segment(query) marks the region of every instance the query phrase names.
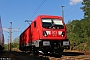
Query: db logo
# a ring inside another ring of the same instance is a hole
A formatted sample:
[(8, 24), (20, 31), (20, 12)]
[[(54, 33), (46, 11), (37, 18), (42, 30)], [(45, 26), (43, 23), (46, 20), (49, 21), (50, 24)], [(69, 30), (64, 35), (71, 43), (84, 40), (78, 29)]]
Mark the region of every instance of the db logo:
[(57, 31), (52, 31), (52, 34), (55, 35), (57, 34)]

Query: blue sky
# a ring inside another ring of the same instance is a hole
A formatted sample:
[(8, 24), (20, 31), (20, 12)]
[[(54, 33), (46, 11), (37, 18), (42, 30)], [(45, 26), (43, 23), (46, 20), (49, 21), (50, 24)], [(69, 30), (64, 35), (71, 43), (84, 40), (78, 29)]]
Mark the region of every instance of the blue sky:
[[(83, 6), (82, 3), (81, 5), (82, 0), (36, 0), (38, 1), (34, 0), (0, 0), (0, 14), (2, 22), (2, 26), (4, 29), (5, 43), (7, 43), (7, 38), (8, 40), (9, 33), (5, 32), (10, 30), (6, 29), (10, 27), (10, 22), (12, 22), (12, 25), (13, 29), (20, 28), (19, 31), (14, 32), (14, 29), (13, 31), (13, 35), (12, 37), (13, 39), (19, 36), (21, 32), (23, 32), (25, 29), (29, 24), (26, 22), (23, 21), (28, 20), (33, 20), (36, 16), (44, 14), (45, 15), (57, 15), (62, 16), (62, 10), (61, 6), (63, 5), (65, 6), (64, 9), (64, 17), (65, 21), (64, 19), (65, 23), (66, 23), (71, 20), (78, 19), (79, 19), (79, 20), (83, 18), (83, 11), (79, 8)], [(31, 15), (32, 16), (34, 12), (41, 3), (42, 1), (46, 1), (44, 3), (40, 8), (35, 14), (31, 19)]]

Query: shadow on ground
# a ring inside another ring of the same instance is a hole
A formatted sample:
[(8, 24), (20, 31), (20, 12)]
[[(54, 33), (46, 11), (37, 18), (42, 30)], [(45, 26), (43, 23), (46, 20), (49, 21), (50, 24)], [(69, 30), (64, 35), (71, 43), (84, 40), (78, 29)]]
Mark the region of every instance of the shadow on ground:
[(75, 56), (84, 55), (84, 53), (78, 52), (63, 52), (63, 55), (68, 56)]
[(58, 58), (62, 57), (62, 55), (65, 56), (75, 56), (84, 55), (84, 53), (78, 52), (63, 52), (61, 56), (61, 54), (55, 55), (57, 54), (48, 54), (43, 56), (48, 56)]
[[(42, 56), (39, 56), (39, 55), (30, 55), (32, 53), (28, 52), (28, 53), (25, 53), (25, 52), (17, 52), (17, 51), (12, 51), (13, 52), (3, 51), (3, 52), (0, 52), (0, 57), (6, 56), (5, 57), (11, 57), (12, 58), (12, 60), (14, 59), (14, 60), (26, 60), (27, 59), (27, 60), (49, 60), (49, 58), (48, 57), (45, 57), (45, 56), (55, 57), (55, 58), (61, 58), (62, 57), (62, 55), (64, 56), (79, 56), (79, 55), (84, 55), (84, 53), (81, 53), (81, 52), (63, 52), (63, 54), (61, 55), (61, 54), (41, 54)], [(44, 57), (43, 57), (44, 56)]]
[(3, 51), (1, 52), (0, 53), (0, 58), (5, 59), (10, 58), (10, 60), (49, 60), (49, 58), (41, 56), (32, 56), (34, 55), (31, 56), (30, 54), (22, 52), (13, 51), (9, 52), (11, 51)]

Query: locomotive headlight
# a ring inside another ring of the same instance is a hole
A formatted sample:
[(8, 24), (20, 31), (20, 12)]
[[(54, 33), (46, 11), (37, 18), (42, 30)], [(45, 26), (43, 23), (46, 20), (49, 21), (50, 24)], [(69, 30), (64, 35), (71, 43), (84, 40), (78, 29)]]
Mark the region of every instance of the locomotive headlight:
[(43, 36), (45, 36), (46, 38), (46, 36), (51, 34), (50, 31), (43, 31)]
[(66, 33), (62, 32), (62, 36), (63, 35)]
[(65, 34), (64, 31), (63, 33), (62, 31), (62, 38)]
[(43, 31), (43, 36), (45, 36), (46, 38), (47, 34), (46, 31)]

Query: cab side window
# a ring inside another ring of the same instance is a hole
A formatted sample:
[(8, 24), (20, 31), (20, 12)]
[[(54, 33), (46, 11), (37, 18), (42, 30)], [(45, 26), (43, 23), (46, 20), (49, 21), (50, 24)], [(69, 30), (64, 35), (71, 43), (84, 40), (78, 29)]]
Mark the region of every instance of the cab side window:
[(34, 21), (34, 28), (36, 28), (36, 21)]

